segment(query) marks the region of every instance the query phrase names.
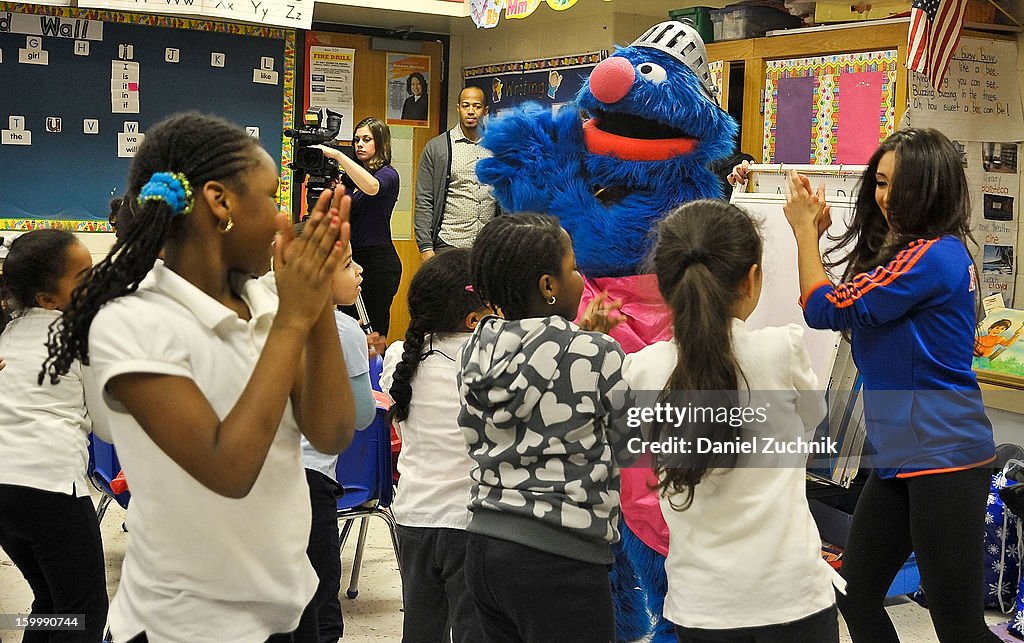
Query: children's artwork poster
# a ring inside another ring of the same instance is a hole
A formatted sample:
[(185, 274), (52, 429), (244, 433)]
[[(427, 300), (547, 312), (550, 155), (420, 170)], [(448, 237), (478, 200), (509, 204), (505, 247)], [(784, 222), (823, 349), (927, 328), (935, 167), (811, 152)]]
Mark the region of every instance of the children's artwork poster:
[(552, 9), (556, 11), (564, 11), (574, 6), (578, 0), (469, 0), (471, 18), (478, 28), (493, 28), (499, 23), (501, 16), (501, 11), (504, 7), (506, 19), (521, 19), (526, 18), (533, 14), (544, 1)]
[(540, 5), (543, 0), (505, 0), (505, 19), (523, 19), (533, 14)]
[(336, 138), (340, 140), (351, 140), (352, 136), (354, 106), (353, 87), (355, 49), (329, 46), (310, 46), (308, 52), (306, 95), (308, 99), (308, 107), (325, 107), (342, 114), (341, 130)]
[(898, 59), (896, 49), (808, 58), (767, 61), (764, 107), (764, 139), (763, 156), (765, 162), (807, 164), (865, 164), (881, 140), (894, 131), (895, 93)]
[(1019, 144), (1015, 142), (999, 142), (953, 141), (955, 147), (960, 151), (970, 192), (972, 233), (979, 246), (974, 249), (976, 262), (980, 270), (980, 285), (982, 297), (1000, 293), (1008, 306), (1013, 306), (1017, 268), (1017, 254), (1019, 226), (1020, 190), (1020, 175), (1018, 165)]
[(387, 53), (386, 80), (387, 92), (386, 121), (388, 125), (405, 125), (426, 128), (429, 124), (429, 97), (428, 97), (431, 60), (429, 56), (394, 53)]
[(1024, 342), (1019, 341), (1024, 331), (1024, 311), (1007, 308), (994, 308), (987, 313), (983, 321), (979, 323), (976, 333), (974, 351), (973, 368), (980, 373), (1024, 378)]
[(909, 75), (908, 100), (908, 119), (913, 127), (934, 128), (965, 140), (991, 140), (996, 132), (1003, 140), (1018, 141), (1024, 140), (1024, 123), (1017, 67), (1017, 42), (964, 37), (960, 41), (954, 53), (946, 76), (938, 88), (934, 88), (927, 77), (911, 71)]
[(464, 70), (464, 85), (479, 87), (484, 93), (491, 115), (530, 101), (538, 102), (556, 111), (573, 100), (595, 66), (608, 55), (606, 50), (582, 54), (511, 62), (468, 68)]
[(496, 27), (500, 20), (500, 11), (505, 4), (505, 0), (470, 0), (470, 12), (471, 18), (477, 27), (487, 29)]

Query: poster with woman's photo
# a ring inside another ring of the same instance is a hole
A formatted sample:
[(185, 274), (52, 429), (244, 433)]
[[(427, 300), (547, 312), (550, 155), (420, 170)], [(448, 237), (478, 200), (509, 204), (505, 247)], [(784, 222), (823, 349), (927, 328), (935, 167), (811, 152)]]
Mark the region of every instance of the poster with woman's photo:
[(387, 93), (386, 122), (390, 125), (406, 125), (426, 128), (429, 124), (429, 96), (430, 56), (388, 53), (386, 72)]

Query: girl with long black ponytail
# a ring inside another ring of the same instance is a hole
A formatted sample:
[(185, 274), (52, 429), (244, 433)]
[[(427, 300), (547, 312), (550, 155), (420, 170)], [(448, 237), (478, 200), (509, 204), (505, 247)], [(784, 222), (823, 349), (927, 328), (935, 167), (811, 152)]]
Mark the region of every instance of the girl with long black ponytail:
[[(796, 239), (800, 289), (807, 326), (847, 332), (862, 380), (866, 433), (873, 454), (871, 471), (858, 500), (844, 556), (843, 571), (850, 590), (838, 600), (853, 642), (894, 643), (900, 639), (882, 603), (888, 586), (913, 552), (937, 636), (941, 642), (998, 642), (984, 620), (984, 532), (992, 462), (997, 457), (993, 434), (972, 364), (979, 299), (978, 269), (972, 257), (970, 188), (957, 147), (942, 133), (933, 129), (906, 128), (887, 137), (867, 161), (848, 230), (822, 258), (818, 240), (831, 221), (823, 188), (814, 192), (808, 178), (791, 172), (785, 213)], [(834, 284), (826, 270), (847, 263), (840, 282)]]
[[(300, 434), (322, 453), (338, 453), (352, 440), (354, 403), (334, 320), (330, 279), (348, 243), (348, 199), (325, 190), (298, 239), (278, 206), (279, 172), (273, 159), (242, 129), (217, 118), (192, 113), (173, 116), (149, 129), (133, 161), (125, 196), (135, 216), (118, 218), (120, 237), (109, 255), (75, 291), (60, 323), (52, 329), (43, 375), (55, 382), (77, 359), (88, 365), (85, 390), (93, 416), (111, 435), (132, 493), (129, 542), (118, 591), (111, 605), (109, 623), (114, 640), (277, 640), (316, 640), (316, 615), (309, 605), (318, 581), (305, 552), (310, 529), (309, 493), (300, 459)], [(273, 241), (274, 274), (256, 280), (269, 264)]]
[[(673, 339), (653, 344), (626, 357), (622, 375), (641, 400), (648, 391), (652, 398), (688, 414), (683, 422), (677, 416), (653, 426), (652, 442), (678, 446), (655, 453), (655, 468), (670, 544), (665, 566), (668, 583), (663, 615), (676, 625), (678, 641), (838, 641), (838, 619), (832, 581), (842, 582), (820, 557), (820, 539), (805, 498), (805, 466), (799, 457), (780, 461), (762, 453), (765, 437), (792, 446), (809, 439), (824, 414), (824, 402), (798, 325), (752, 329), (744, 322), (757, 305), (761, 291), (762, 239), (749, 214), (722, 200), (702, 200), (686, 204), (669, 214), (660, 224), (652, 261), (660, 290), (673, 315)], [(733, 448), (739, 441), (754, 444), (754, 454), (737, 457)]]
[(480, 320), (490, 313), (470, 284), (469, 249), (451, 249), (426, 261), (412, 279), (408, 295), (410, 322), (404, 342), (395, 342), (386, 353), (381, 379), (382, 388), (394, 399), (388, 417), (399, 425), (404, 443), (397, 465), (403, 476), (392, 508), (398, 525), (400, 565), (405, 609), (403, 640), (429, 642), (446, 640), (445, 631), (450, 628), (455, 643), (483, 640), (475, 608), (463, 576), (472, 464), (457, 420), (460, 407), (456, 378), (459, 352)]

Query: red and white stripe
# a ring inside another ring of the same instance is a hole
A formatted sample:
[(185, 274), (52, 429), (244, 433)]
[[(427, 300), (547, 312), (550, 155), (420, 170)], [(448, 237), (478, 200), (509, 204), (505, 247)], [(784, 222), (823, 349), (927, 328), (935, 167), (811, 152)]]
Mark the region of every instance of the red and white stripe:
[(911, 21), (908, 36), (908, 68), (927, 75), (935, 87), (939, 87), (949, 66), (951, 59), (959, 40), (967, 0), (914, 0), (911, 11)]

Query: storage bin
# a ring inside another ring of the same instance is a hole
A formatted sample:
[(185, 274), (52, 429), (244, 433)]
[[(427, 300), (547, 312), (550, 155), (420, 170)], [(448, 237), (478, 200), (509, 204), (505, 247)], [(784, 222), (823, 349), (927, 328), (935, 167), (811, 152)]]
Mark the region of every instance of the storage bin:
[[(835, 544), (844, 548), (848, 538), (850, 526), (852, 522), (852, 514), (817, 500), (810, 500), (809, 507), (812, 515), (818, 527), (820, 536), (824, 540)], [(920, 577), (915, 557), (912, 553), (908, 560), (897, 574), (887, 593), (888, 597), (913, 593), (919, 589), (920, 583)]]
[(668, 15), (670, 20), (687, 21), (697, 30), (705, 44), (710, 43), (714, 41), (714, 28), (710, 14), (711, 8), (704, 6), (695, 7), (683, 8), (669, 11)]
[(779, 10), (769, 7), (745, 5), (734, 5), (719, 9), (711, 9), (710, 14), (714, 28), (714, 40), (719, 41), (749, 38), (762, 36), (769, 30), (797, 27), (801, 24), (801, 19)]
[(852, 521), (852, 515), (838, 508), (825, 503), (819, 500), (810, 500), (808, 504), (811, 513), (816, 523), (821, 538), (841, 547), (845, 547), (849, 532), (850, 525)]
[(909, 594), (917, 591), (920, 587), (920, 577), (914, 554), (911, 554), (911, 556), (898, 573), (887, 593), (887, 597)]
[(819, 24), (880, 19), (889, 18), (899, 14), (909, 12), (911, 8), (911, 0), (874, 0), (869, 4), (852, 4), (848, 2), (817, 2), (814, 11), (814, 22)]

